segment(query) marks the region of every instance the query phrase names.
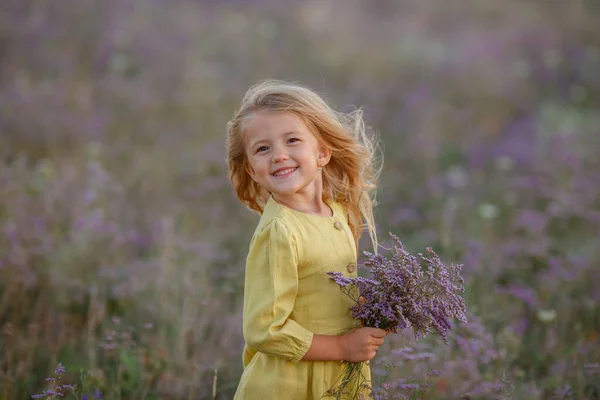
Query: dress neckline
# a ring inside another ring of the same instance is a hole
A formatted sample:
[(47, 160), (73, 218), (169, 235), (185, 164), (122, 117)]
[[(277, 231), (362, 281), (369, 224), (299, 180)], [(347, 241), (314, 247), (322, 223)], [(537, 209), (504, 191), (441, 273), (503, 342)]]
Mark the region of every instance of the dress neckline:
[(324, 203), (328, 206), (331, 211), (332, 215), (327, 216), (323, 215), (312, 214), (296, 210), (278, 202), (271, 196), (268, 201), (273, 203), (279, 207), (290, 211), (291, 213), (308, 217), (320, 218), (325, 219), (336, 219), (337, 214), (335, 208), (332, 204), (331, 199), (324, 200)]

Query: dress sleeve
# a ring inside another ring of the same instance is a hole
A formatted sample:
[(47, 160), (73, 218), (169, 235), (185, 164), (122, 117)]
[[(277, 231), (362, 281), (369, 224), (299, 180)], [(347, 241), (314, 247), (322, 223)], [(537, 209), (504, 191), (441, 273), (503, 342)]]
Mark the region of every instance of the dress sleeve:
[(290, 318), (298, 290), (298, 259), (296, 243), (290, 231), (281, 220), (273, 220), (270, 224), (256, 234), (251, 243), (246, 265), (243, 318), (243, 333), (246, 343), (257, 351), (296, 362), (304, 356), (312, 343), (313, 333), (306, 329)]

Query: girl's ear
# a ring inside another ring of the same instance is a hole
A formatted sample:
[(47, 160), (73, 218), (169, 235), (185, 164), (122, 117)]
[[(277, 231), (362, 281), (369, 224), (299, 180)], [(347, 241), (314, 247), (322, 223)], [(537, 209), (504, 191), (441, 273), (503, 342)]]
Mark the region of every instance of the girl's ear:
[(328, 147), (321, 145), (319, 150), (317, 162), (320, 167), (323, 167), (328, 164), (331, 158), (331, 151)]

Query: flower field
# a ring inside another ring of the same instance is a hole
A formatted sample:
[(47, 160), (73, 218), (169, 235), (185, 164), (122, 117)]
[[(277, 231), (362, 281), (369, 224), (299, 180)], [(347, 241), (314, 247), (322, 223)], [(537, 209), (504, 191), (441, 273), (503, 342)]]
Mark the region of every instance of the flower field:
[[(448, 335), (448, 345), (433, 337), (416, 340), (410, 331), (388, 336), (372, 363), (378, 399), (600, 399), (600, 23), (600, 3), (587, 0), (550, 1), (502, 0), (305, 0), (79, 0), (75, 2), (4, 0), (0, 8), (0, 400), (55, 397), (48, 388), (78, 399), (231, 399), (242, 371), (242, 297), (245, 256), (258, 216), (240, 206), (228, 181), (225, 160), (225, 126), (249, 86), (261, 79), (274, 78), (306, 83), (340, 111), (362, 107), (366, 123), (378, 134), (384, 159), (375, 217), (384, 255), (393, 247), (389, 233), (396, 235), (413, 255), (430, 246), (446, 263), (462, 264), (468, 323), (455, 323)], [(371, 250), (368, 235), (362, 236), (361, 250)]]

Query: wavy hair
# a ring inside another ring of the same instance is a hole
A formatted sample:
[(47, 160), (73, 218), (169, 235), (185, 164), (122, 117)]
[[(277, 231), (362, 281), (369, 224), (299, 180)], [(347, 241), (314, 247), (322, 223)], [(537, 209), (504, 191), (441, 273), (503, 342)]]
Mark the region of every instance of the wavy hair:
[(227, 125), (227, 135), (226, 144), (229, 178), (239, 200), (248, 208), (262, 214), (264, 206), (270, 195), (251, 178), (247, 171), (248, 160), (246, 155), (242, 136), (245, 124), (255, 113), (263, 111), (288, 112), (297, 115), (315, 136), (320, 144), (331, 151), (331, 158), (328, 164), (323, 167), (323, 200), (332, 199), (345, 204), (348, 211), (349, 222), (358, 250), (358, 243), (366, 225), (376, 253), (378, 245), (373, 210), (376, 203), (375, 196), (382, 164), (376, 153), (378, 149), (374, 136), (367, 132), (360, 109), (347, 113), (338, 112), (330, 108), (318, 94), (302, 85), (276, 80), (264, 80), (251, 87), (246, 93), (239, 108)]

